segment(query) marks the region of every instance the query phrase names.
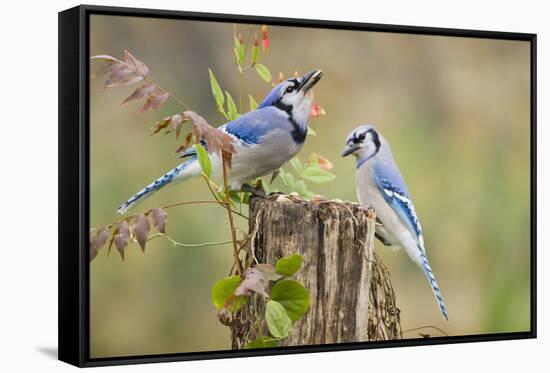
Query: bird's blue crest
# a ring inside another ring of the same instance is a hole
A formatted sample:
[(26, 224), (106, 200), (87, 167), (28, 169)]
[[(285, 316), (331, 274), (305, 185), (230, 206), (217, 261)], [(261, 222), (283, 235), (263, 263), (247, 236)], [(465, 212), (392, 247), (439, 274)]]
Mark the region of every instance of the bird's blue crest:
[(284, 82), (281, 82), (273, 88), (271, 92), (267, 95), (258, 107), (259, 108), (263, 108), (265, 107), (274, 105), (281, 97), (281, 88)]
[(350, 133), (346, 139), (346, 143), (350, 142), (360, 134), (365, 133), (372, 129), (376, 130), (376, 126), (369, 124), (365, 124), (367, 125), (362, 125), (356, 128)]

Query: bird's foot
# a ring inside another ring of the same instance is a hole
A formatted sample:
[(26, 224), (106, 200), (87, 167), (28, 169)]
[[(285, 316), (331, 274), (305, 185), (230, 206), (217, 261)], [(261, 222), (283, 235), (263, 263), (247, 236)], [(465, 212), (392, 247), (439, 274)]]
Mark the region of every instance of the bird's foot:
[(250, 185), (245, 183), (246, 184), (242, 184), (241, 189), (242, 192), (247, 192), (257, 197), (265, 199), (267, 196), (264, 191), (262, 187), (261, 189), (261, 183), (258, 188), (257, 186), (256, 188)]

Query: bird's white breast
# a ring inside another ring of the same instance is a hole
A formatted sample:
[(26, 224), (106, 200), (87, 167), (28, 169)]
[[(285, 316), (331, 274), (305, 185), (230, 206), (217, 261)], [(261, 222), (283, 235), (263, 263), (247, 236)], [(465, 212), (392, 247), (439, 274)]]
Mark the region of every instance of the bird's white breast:
[[(277, 170), (298, 153), (303, 144), (298, 144), (293, 140), (289, 130), (284, 128), (276, 128), (263, 138), (261, 144), (248, 144), (235, 140), (234, 144), (236, 152), (232, 156), (231, 167), (229, 171), (229, 178), (232, 189), (239, 189), (240, 185), (253, 179), (271, 174)], [(223, 176), (220, 157), (216, 154), (211, 154), (212, 166), (212, 179), (221, 180)]]

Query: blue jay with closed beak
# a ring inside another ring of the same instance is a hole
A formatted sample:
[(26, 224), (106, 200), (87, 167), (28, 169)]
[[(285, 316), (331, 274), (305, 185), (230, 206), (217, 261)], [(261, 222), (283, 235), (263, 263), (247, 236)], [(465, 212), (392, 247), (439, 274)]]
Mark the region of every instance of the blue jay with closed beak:
[[(253, 179), (267, 175), (276, 171), (285, 163), (295, 156), (303, 146), (307, 133), (309, 118), (313, 96), (312, 88), (321, 78), (324, 73), (320, 70), (314, 70), (301, 77), (287, 79), (277, 85), (273, 89), (256, 109), (245, 114), (219, 128), (231, 137), (236, 151), (232, 158), (229, 173), (230, 190), (239, 190), (244, 183)], [(119, 207), (117, 213), (124, 214), (140, 201), (167, 185), (188, 180), (201, 174), (201, 168), (197, 157), (194, 145), (180, 156), (188, 159), (153, 182), (138, 192)], [(223, 175), (221, 156), (215, 153), (210, 155), (212, 166), (212, 179), (220, 179)]]
[(448, 320), (448, 313), (434, 275), (427, 258), (421, 226), (409, 194), (408, 189), (393, 157), (389, 144), (384, 138), (373, 126), (364, 125), (355, 129), (346, 139), (346, 146), (342, 153), (343, 157), (353, 154), (356, 159), (356, 184), (359, 203), (375, 208), (377, 219), (381, 224), (377, 224), (375, 236), (386, 246), (394, 246), (403, 248), (414, 262), (421, 267), (433, 291), (443, 316)]

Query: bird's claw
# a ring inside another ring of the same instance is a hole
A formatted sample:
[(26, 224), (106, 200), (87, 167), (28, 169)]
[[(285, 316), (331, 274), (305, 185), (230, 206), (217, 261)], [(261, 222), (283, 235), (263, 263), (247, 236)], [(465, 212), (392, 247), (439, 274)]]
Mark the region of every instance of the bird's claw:
[(263, 199), (267, 198), (267, 196), (263, 190), (258, 188), (254, 188), (254, 187), (246, 183), (241, 186), (241, 191), (250, 193), (255, 196)]

